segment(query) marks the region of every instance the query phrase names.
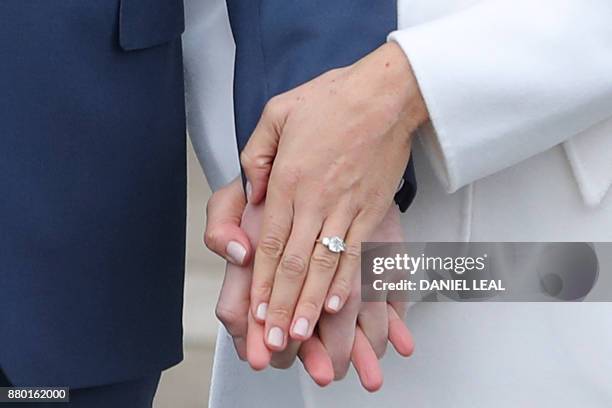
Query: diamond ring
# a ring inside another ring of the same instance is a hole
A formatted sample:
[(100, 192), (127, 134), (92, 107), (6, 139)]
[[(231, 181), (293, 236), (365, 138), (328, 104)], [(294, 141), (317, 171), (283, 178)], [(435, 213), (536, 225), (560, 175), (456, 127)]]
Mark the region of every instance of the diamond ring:
[(320, 243), (324, 246), (330, 251), (336, 253), (340, 253), (346, 251), (346, 245), (344, 241), (340, 237), (336, 236), (330, 237), (323, 237), (315, 241)]

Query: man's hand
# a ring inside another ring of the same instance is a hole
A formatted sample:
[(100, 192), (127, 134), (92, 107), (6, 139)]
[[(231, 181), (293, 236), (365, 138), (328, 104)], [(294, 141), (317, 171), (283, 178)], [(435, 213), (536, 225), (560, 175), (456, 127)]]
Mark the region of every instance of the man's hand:
[[(358, 266), (360, 244), (371, 234), (387, 212), (407, 164), (411, 147), (411, 133), (428, 115), (406, 57), (396, 44), (388, 43), (352, 66), (331, 71), (295, 89), (274, 98), (269, 102), (249, 142), (242, 153), (241, 160), (251, 185), (249, 202), (257, 204), (266, 196), (264, 220), (256, 253), (251, 298), (251, 311), (256, 321), (265, 322), (266, 344), (272, 350), (279, 351), (285, 348), (290, 338), (303, 341), (310, 337), (323, 307), (330, 313), (338, 312), (347, 300)], [(347, 249), (341, 256), (316, 243), (318, 237), (340, 236), (346, 239)]]

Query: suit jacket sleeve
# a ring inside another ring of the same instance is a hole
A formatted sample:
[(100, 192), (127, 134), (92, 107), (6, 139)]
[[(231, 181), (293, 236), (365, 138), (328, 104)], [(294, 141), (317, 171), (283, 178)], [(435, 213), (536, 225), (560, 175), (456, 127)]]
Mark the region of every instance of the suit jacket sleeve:
[(612, 116), (612, 3), (608, 0), (494, 0), (481, 2), (469, 8), (436, 20), (394, 32), (389, 37), (403, 48), (413, 68), (430, 113), (432, 132), (421, 137), (433, 166), (448, 192), (453, 192), (465, 185), (515, 164), (563, 142), (577, 134)]

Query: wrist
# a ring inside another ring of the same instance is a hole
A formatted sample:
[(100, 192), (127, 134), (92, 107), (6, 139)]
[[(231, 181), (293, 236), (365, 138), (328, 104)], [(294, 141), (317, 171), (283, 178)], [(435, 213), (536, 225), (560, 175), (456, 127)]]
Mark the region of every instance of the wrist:
[(417, 127), (428, 120), (429, 116), (424, 100), (419, 88), (418, 83), (406, 54), (396, 42), (388, 42), (355, 64), (356, 68), (363, 70), (365, 77), (370, 79), (368, 82), (375, 94), (381, 95), (390, 111), (397, 113), (397, 122), (402, 122), (405, 128), (410, 132), (414, 131)]

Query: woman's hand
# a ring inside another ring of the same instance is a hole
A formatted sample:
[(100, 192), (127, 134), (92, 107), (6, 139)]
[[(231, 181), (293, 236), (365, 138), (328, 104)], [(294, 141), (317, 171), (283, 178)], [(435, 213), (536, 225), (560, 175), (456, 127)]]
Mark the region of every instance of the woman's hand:
[[(382, 384), (383, 378), (378, 361), (383, 355), (389, 340), (400, 355), (409, 356), (414, 348), (412, 337), (403, 320), (405, 316), (405, 303), (371, 302), (361, 303), (359, 279), (356, 279), (345, 306), (339, 313), (331, 314), (324, 313), (318, 322), (318, 329), (314, 335), (302, 343), (296, 340), (290, 340), (287, 349), (277, 352), (270, 352), (264, 341), (264, 326), (248, 314), (248, 330), (246, 351), (247, 359), (253, 368), (259, 370), (271, 365), (281, 369), (291, 367), (297, 352), (306, 370), (317, 384), (324, 386), (334, 379), (339, 380), (344, 377), (352, 360), (363, 387), (372, 392), (378, 390)], [(392, 206), (370, 239), (378, 242), (403, 240), (397, 207)], [(263, 212), (262, 205), (256, 206), (248, 205), (244, 214), (242, 228), (249, 235), (253, 248), (258, 245), (256, 233), (260, 228)], [(246, 268), (238, 268), (229, 264), (225, 281), (231, 278), (234, 282), (250, 275)], [(240, 311), (245, 310), (241, 301)], [(230, 293), (222, 291), (222, 297)]]
[[(293, 90), (272, 99), (268, 104), (249, 142), (243, 151), (241, 160), (250, 183), (249, 202), (258, 203), (266, 196), (264, 220), (256, 253), (251, 299), (251, 310), (255, 319), (266, 324), (266, 342), (269, 348), (277, 351), (285, 348), (290, 334), (293, 339), (306, 340), (311, 336), (323, 305), (330, 314), (339, 311), (347, 300), (358, 265), (360, 245), (381, 221), (389, 208), (409, 158), (412, 132), (428, 115), (406, 57), (398, 46), (390, 42), (352, 66), (331, 71)], [(318, 237), (340, 236), (348, 245), (341, 256), (316, 243)]]
[[(302, 344), (294, 341), (298, 347), (290, 347), (280, 353), (271, 353), (264, 343), (263, 325), (255, 321), (249, 311), (249, 293), (252, 271), (249, 266), (240, 266), (236, 262), (228, 264), (216, 311), (218, 317), (232, 337), (238, 356), (243, 360), (248, 360), (255, 369), (262, 369), (271, 363), (278, 367), (289, 367), (293, 361), (297, 350), (306, 370), (316, 383), (323, 386), (335, 379), (341, 379), (345, 374), (351, 360), (365, 389), (375, 391), (382, 383), (382, 375), (377, 359), (384, 348), (388, 337), (398, 352), (406, 356), (411, 353), (413, 345), (411, 336), (403, 321), (403, 305), (388, 305), (383, 314), (376, 314), (382, 310), (374, 303), (361, 304), (358, 281), (347, 302), (347, 307), (335, 315), (324, 314), (319, 323), (319, 333)], [(222, 257), (232, 259), (225, 250), (229, 242), (240, 242), (247, 250), (245, 257), (247, 265), (253, 243), (257, 242), (256, 233), (260, 229), (263, 207), (246, 206), (239, 180), (235, 181), (215, 193), (209, 202), (206, 235), (208, 244)], [(399, 230), (397, 208), (393, 207), (372, 239), (377, 241), (402, 240), (395, 235)], [(384, 330), (377, 330), (379, 323), (389, 320)], [(244, 223), (240, 226), (240, 219), (243, 214)], [(377, 310), (367, 311), (373, 307)]]
[(206, 222), (204, 237), (204, 243), (209, 249), (232, 264), (239, 265), (248, 265), (252, 259), (252, 249), (249, 238), (240, 227), (240, 223), (247, 203), (241, 183), (238, 177), (213, 194), (207, 203)]

